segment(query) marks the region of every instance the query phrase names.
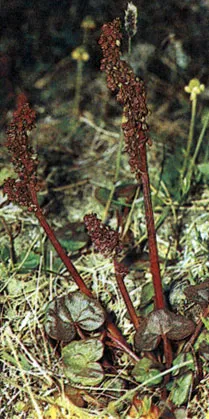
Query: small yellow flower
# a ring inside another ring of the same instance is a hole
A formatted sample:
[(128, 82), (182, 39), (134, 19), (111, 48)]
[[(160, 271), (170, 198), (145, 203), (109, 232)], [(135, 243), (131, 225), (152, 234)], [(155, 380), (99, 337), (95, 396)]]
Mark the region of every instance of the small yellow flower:
[(82, 28), (86, 30), (91, 30), (95, 29), (96, 25), (92, 17), (90, 16), (86, 16), (81, 23), (81, 28)]
[(186, 91), (184, 92), (190, 93), (190, 100), (193, 101), (196, 97), (198, 95), (202, 93), (205, 89), (205, 85), (200, 83), (200, 81), (198, 79), (194, 78), (195, 79), (191, 79), (188, 86), (185, 86), (184, 90)]
[(76, 48), (72, 51), (71, 55), (74, 60), (79, 61), (88, 61), (89, 59), (89, 55), (87, 51), (86, 51), (84, 47), (81, 46)]

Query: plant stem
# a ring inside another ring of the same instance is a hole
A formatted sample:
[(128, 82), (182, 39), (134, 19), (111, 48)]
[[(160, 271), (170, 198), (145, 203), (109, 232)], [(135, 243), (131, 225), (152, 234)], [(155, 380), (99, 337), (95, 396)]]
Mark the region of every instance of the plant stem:
[(159, 259), (158, 254), (155, 228), (153, 211), (151, 197), (150, 187), (150, 183), (147, 164), (146, 145), (147, 144), (143, 144), (140, 149), (140, 157), (142, 166), (144, 170), (141, 174), (141, 178), (143, 189), (144, 200), (145, 210), (146, 223), (148, 235), (148, 243), (150, 260), (150, 264), (153, 281), (153, 283), (155, 294), (155, 309), (164, 309), (165, 307), (162, 284), (160, 273)]
[(60, 243), (57, 239), (54, 232), (47, 222), (45, 217), (38, 203), (37, 196), (33, 183), (31, 183), (30, 186), (30, 191), (32, 200), (36, 208), (35, 214), (41, 225), (45, 231), (48, 237), (58, 254), (64, 264), (68, 270), (71, 274), (74, 280), (78, 286), (81, 291), (85, 294), (90, 297), (92, 297), (92, 293), (91, 292), (85, 284), (83, 280), (77, 270), (64, 250)]
[(132, 45), (132, 39), (129, 35), (128, 40), (128, 56), (130, 60)]
[(127, 346), (127, 344), (125, 345), (120, 341), (122, 340), (117, 340), (119, 339), (111, 334), (107, 333), (107, 335), (112, 341), (114, 343), (125, 352), (136, 362), (140, 361), (139, 360), (139, 357), (132, 351), (130, 347)]
[(82, 81), (83, 63), (83, 61), (82, 60), (78, 60), (77, 63), (76, 81), (75, 91), (74, 106), (74, 110), (75, 116), (78, 116), (79, 114), (80, 101), (80, 97)]
[(125, 303), (132, 322), (133, 323), (136, 330), (139, 328), (139, 321), (138, 316), (137, 316), (132, 302), (127, 291), (126, 287), (124, 283), (124, 275), (120, 274), (118, 271), (117, 267), (118, 263), (116, 259), (114, 258), (113, 262), (114, 262), (115, 271), (117, 283)]
[(182, 167), (181, 181), (183, 180), (185, 173), (187, 169), (191, 149), (193, 140), (194, 132), (195, 120), (196, 112), (197, 98), (195, 95), (194, 98), (192, 101), (192, 107), (190, 125), (188, 139), (186, 152), (184, 160), (183, 169)]
[[(33, 183), (31, 182), (29, 186), (32, 201), (36, 208), (35, 214), (40, 223), (58, 254), (67, 269), (71, 274), (73, 278), (80, 290), (82, 292), (89, 297), (94, 298), (94, 296), (85, 284), (83, 280), (75, 267), (57, 239), (52, 229), (49, 225), (45, 218), (41, 209), (38, 203), (36, 191)], [(116, 338), (123, 346), (127, 348), (128, 352), (130, 349), (125, 339), (119, 330), (111, 320), (107, 314), (107, 328), (110, 333), (112, 337)]]
[[(159, 260), (157, 247), (156, 234), (154, 219), (151, 197), (150, 183), (148, 170), (146, 148), (146, 142), (140, 148), (140, 155), (141, 165), (143, 169), (141, 176), (143, 191), (146, 221), (148, 237), (148, 245), (149, 249), (150, 265), (153, 281), (154, 290), (155, 294), (155, 309), (165, 309), (165, 303), (164, 299), (162, 283), (161, 279), (160, 270)], [(172, 349), (168, 338), (166, 334), (162, 335), (164, 349), (164, 353), (166, 365), (167, 369), (171, 366), (172, 362)], [(169, 377), (166, 376), (165, 381), (166, 382), (168, 381)]]
[(81, 291), (85, 294), (91, 298), (92, 294), (85, 284), (83, 280), (75, 267), (68, 256), (65, 252), (60, 243), (57, 239), (53, 231), (47, 222), (42, 212), (38, 210), (36, 213), (36, 217), (37, 217), (41, 225), (44, 229), (46, 233), (52, 244), (56, 250), (62, 261), (70, 273)]
[(198, 321), (194, 332), (187, 343), (184, 349), (185, 352), (189, 352), (190, 350), (193, 346), (195, 341), (198, 337), (202, 328), (203, 324), (202, 318), (207, 318), (209, 314), (209, 306), (206, 308), (205, 308), (202, 314), (200, 319)]

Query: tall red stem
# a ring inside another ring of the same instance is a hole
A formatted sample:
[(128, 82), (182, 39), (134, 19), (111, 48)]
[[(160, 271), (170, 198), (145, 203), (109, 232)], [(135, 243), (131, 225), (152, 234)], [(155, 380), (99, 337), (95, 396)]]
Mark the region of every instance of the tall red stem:
[(153, 284), (155, 293), (155, 309), (164, 309), (165, 307), (161, 277), (160, 272), (159, 260), (157, 247), (156, 234), (152, 204), (151, 198), (150, 185), (149, 175), (148, 170), (146, 148), (146, 144), (143, 144), (140, 149), (140, 157), (142, 166), (145, 170), (141, 175), (141, 180), (142, 180), (144, 200), (145, 211), (146, 223), (148, 235), (148, 242), (150, 262), (150, 267), (153, 280)]
[(30, 186), (30, 192), (33, 203), (35, 205), (36, 209), (35, 214), (39, 221), (39, 222), (45, 231), (48, 237), (58, 254), (64, 264), (68, 270), (71, 274), (74, 280), (78, 286), (81, 291), (85, 294), (90, 297), (92, 297), (92, 293), (91, 292), (85, 284), (83, 280), (75, 267), (68, 256), (65, 252), (59, 241), (57, 239), (52, 229), (49, 225), (42, 211), (39, 206), (37, 198), (37, 195), (34, 186), (34, 185), (31, 181)]
[[(152, 203), (151, 199), (150, 182), (147, 161), (146, 142), (140, 148), (140, 155), (141, 165), (143, 168), (143, 172), (141, 173), (141, 177), (143, 189), (146, 222), (148, 237), (148, 242), (150, 262), (150, 267), (152, 276), (155, 295), (155, 309), (165, 309), (165, 304), (163, 292), (162, 282), (160, 272), (159, 258), (158, 253), (156, 235)], [(170, 342), (166, 334), (162, 335), (164, 350), (164, 354), (167, 368), (170, 368), (172, 361), (172, 350)], [(165, 384), (169, 381), (169, 376), (165, 376), (164, 382)]]
[(139, 328), (139, 319), (137, 315), (132, 302), (129, 295), (125, 285), (124, 282), (124, 275), (119, 272), (118, 266), (120, 266), (120, 265), (115, 257), (113, 260), (115, 269), (115, 272), (117, 283), (125, 303), (130, 317), (136, 330)]

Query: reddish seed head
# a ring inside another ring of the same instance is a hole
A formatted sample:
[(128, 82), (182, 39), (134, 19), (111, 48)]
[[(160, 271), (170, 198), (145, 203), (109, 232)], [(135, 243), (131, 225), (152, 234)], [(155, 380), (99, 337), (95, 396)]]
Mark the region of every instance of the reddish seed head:
[(101, 70), (106, 72), (108, 88), (112, 91), (117, 91), (117, 101), (123, 105), (124, 117), (125, 122), (122, 125), (124, 133), (126, 145), (125, 149), (128, 153), (130, 157), (129, 161), (132, 171), (135, 172), (137, 177), (140, 177), (140, 174), (144, 169), (141, 164), (140, 159), (140, 147), (149, 141), (148, 132), (148, 127), (145, 122), (148, 111), (147, 112), (145, 90), (143, 81), (138, 79), (129, 65), (125, 61), (120, 59), (120, 41), (122, 37), (120, 30), (121, 25), (119, 19), (116, 19), (111, 22), (103, 26), (99, 42), (103, 53), (103, 58), (101, 61)]
[(120, 244), (119, 234), (108, 226), (104, 225), (101, 220), (97, 218), (96, 214), (89, 214), (84, 217), (84, 222), (93, 243), (96, 249), (103, 254), (107, 256), (119, 253), (121, 249)]
[(11, 160), (20, 180), (8, 179), (7, 180), (4, 185), (4, 192), (8, 195), (8, 199), (23, 206), (27, 206), (30, 210), (32, 207), (32, 201), (30, 193), (30, 185), (35, 186), (37, 181), (36, 174), (38, 162), (34, 155), (33, 149), (29, 142), (28, 133), (35, 125), (35, 120), (36, 114), (30, 107), (24, 94), (20, 94), (17, 99), (17, 108), (13, 115), (13, 119), (7, 131), (7, 135), (6, 146), (11, 155)]

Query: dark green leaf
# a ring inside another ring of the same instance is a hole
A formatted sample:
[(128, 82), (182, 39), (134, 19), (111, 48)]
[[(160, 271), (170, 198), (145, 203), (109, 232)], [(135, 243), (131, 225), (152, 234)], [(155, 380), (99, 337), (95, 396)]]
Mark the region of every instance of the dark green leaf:
[[(129, 202), (130, 203), (134, 197), (135, 193), (136, 193), (137, 185), (129, 184), (123, 184), (125, 185), (116, 186), (111, 204), (112, 208), (116, 208), (119, 206), (130, 206)], [(95, 196), (98, 201), (104, 206), (105, 206), (110, 196), (111, 192), (111, 190), (107, 188), (102, 187), (98, 187), (95, 191)]]
[(111, 192), (109, 189), (101, 187), (97, 187), (99, 188), (96, 188), (95, 192), (95, 196), (98, 201), (104, 206), (105, 206), (107, 202)]
[(0, 260), (4, 262), (6, 262), (9, 258), (10, 260), (10, 255), (11, 257), (9, 247), (10, 246), (4, 245), (0, 247)]
[(69, 344), (63, 348), (62, 352), (63, 362), (65, 367), (64, 370), (65, 375), (74, 383), (80, 383), (83, 385), (97, 385), (103, 380), (104, 376), (103, 370), (101, 366), (97, 361), (103, 356), (103, 352), (104, 348), (102, 342), (98, 340), (92, 339), (88, 339), (84, 341), (74, 341)]
[(145, 382), (147, 380), (152, 378), (153, 376), (153, 380), (149, 383), (146, 385), (155, 385), (159, 384), (162, 380), (162, 377), (155, 378), (156, 375), (159, 375), (159, 371), (156, 367), (155, 369), (151, 360), (145, 357), (140, 360), (137, 363), (132, 371), (132, 374), (136, 380), (137, 381), (141, 383)]
[(154, 309), (154, 303), (151, 303), (146, 306), (141, 308), (140, 306), (140, 315), (142, 318), (146, 318)]
[(192, 372), (189, 372), (184, 375), (176, 379), (173, 386), (171, 390), (170, 397), (171, 401), (177, 406), (180, 406), (186, 402), (192, 385), (192, 380), (193, 376)]
[(69, 253), (69, 251), (72, 252), (76, 251), (82, 248), (86, 245), (86, 241), (79, 241), (75, 239), (73, 240), (65, 240), (61, 239), (60, 242), (63, 248), (64, 247)]

